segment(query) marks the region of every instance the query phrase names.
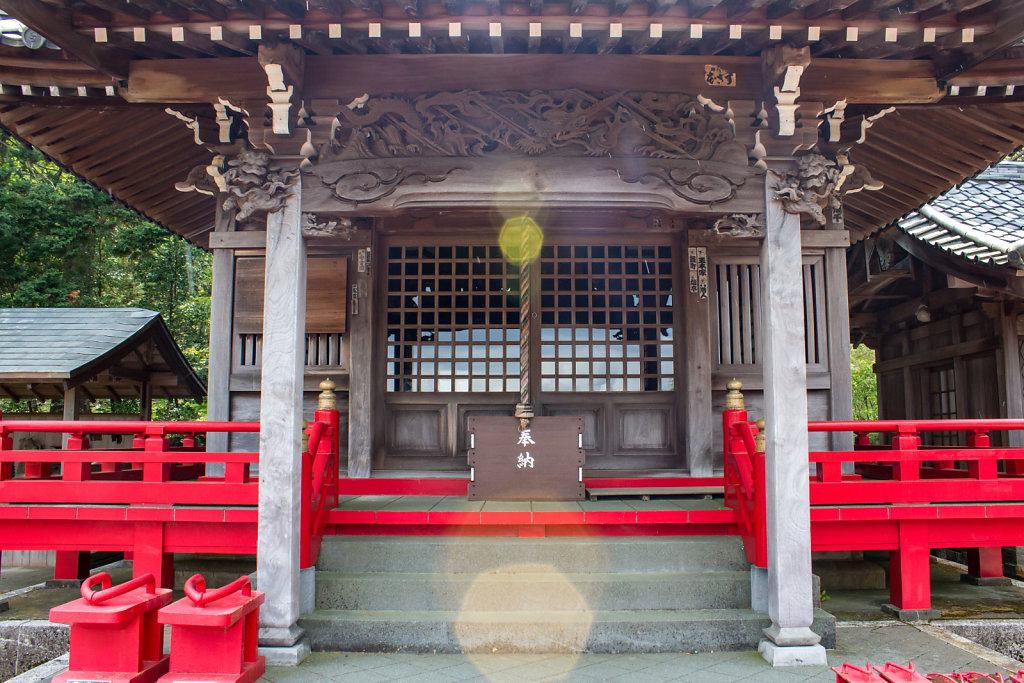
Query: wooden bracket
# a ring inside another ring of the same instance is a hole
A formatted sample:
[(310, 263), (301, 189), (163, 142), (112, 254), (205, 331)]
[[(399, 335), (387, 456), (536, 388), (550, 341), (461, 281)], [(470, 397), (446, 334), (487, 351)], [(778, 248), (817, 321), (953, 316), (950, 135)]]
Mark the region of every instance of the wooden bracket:
[(293, 99), (298, 100), (301, 96), (303, 81), (305, 56), (301, 48), (290, 43), (282, 43), (275, 45), (259, 45), (258, 62), (264, 69), (268, 82), (267, 90), (268, 106), (271, 111), (272, 132), (277, 135), (287, 135), (291, 134), (290, 113)]

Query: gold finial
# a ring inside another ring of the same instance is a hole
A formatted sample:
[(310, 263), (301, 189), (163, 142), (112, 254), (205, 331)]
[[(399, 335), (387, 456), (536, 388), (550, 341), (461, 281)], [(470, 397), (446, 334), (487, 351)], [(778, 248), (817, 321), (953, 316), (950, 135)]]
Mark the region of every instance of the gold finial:
[(734, 378), (727, 383), (728, 392), (725, 401), (725, 410), (744, 410), (745, 408), (743, 396), (740, 390), (743, 386), (741, 382)]
[(761, 453), (765, 452), (765, 422), (764, 417), (755, 421), (758, 429), (758, 433), (755, 438), (755, 448), (757, 452)]
[(321, 392), (318, 396), (318, 410), (337, 410), (337, 399), (334, 390), (337, 384), (328, 377), (319, 384)]
[(302, 452), (305, 453), (309, 451), (309, 435), (306, 430), (309, 425), (309, 421), (304, 419), (302, 423)]

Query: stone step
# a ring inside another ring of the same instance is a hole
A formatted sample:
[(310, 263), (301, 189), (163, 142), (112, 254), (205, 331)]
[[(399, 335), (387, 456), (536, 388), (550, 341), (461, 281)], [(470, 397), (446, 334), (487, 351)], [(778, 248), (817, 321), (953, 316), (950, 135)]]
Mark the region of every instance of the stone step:
[(720, 572), (585, 574), (563, 574), (537, 565), (521, 565), (513, 570), (475, 574), (371, 573), (318, 572), (316, 579), (316, 606), (320, 609), (349, 610), (468, 610), (472, 611), (593, 610), (679, 610), (703, 608), (750, 608), (750, 571)]
[(556, 571), (565, 573), (680, 572), (746, 571), (749, 567), (740, 539), (733, 537), (698, 536), (694, 537), (554, 538), (348, 537), (337, 536), (324, 539), (317, 566), (319, 570), (355, 573), (372, 572), (431, 573), (445, 574), (490, 572), (526, 563), (547, 565)]
[[(762, 636), (762, 629), (771, 625), (768, 617), (748, 609), (700, 610), (548, 611), (389, 611), (319, 610), (301, 618), (299, 622), (309, 636), (314, 651), (395, 651), (429, 653), (625, 653), (694, 652), (755, 649)], [(822, 636), (822, 644), (827, 648), (835, 648), (835, 620), (825, 612), (816, 609), (813, 629)]]

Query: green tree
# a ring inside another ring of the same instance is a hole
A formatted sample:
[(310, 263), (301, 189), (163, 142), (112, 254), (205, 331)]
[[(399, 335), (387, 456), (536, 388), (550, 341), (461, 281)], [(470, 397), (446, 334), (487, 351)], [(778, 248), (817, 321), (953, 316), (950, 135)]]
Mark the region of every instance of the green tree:
[[(202, 378), (206, 378), (211, 256), (152, 223), (61, 168), (10, 135), (0, 131), (0, 307), (141, 307), (161, 312), (181, 350)], [(205, 406), (185, 404), (171, 407), (155, 406), (157, 413), (181, 414), (192, 419), (205, 413)], [(94, 409), (109, 412), (132, 407), (98, 405)], [(49, 409), (60, 409), (58, 401)]]
[(853, 390), (853, 417), (857, 420), (878, 420), (878, 411), (876, 377), (874, 372), (875, 352), (866, 346), (858, 345), (851, 348), (851, 370)]

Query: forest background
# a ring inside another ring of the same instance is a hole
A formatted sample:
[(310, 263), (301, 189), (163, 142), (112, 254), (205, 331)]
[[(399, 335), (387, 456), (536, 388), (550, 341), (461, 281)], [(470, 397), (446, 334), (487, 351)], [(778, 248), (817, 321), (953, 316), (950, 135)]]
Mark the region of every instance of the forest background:
[[(160, 312), (182, 352), (206, 383), (212, 256), (163, 229), (69, 173), (8, 134), (0, 131), (0, 308), (31, 307), (138, 307)], [(205, 402), (154, 400), (154, 419), (204, 419), (206, 411)], [(0, 398), (0, 412), (63, 412), (62, 400), (18, 401)], [(138, 414), (138, 400), (113, 401), (104, 399), (91, 402), (83, 409), (92, 412)]]
[[(0, 308), (25, 307), (139, 307), (161, 312), (179, 347), (205, 383), (207, 374), (211, 270), (212, 256), (154, 224), (67, 172), (12, 136), (0, 131)], [(877, 409), (873, 350), (858, 345), (852, 353), (854, 419), (877, 419)], [(205, 401), (154, 401), (154, 419), (205, 419)], [(0, 412), (62, 412), (62, 401), (14, 401), (0, 398)], [(108, 413), (138, 413), (138, 400), (116, 401), (104, 399), (90, 403), (85, 410)]]

